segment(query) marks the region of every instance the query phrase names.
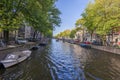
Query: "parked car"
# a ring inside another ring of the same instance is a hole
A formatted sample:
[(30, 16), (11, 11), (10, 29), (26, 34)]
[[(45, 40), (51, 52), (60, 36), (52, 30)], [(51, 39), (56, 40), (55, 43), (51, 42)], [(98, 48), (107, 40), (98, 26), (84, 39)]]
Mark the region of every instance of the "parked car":
[(99, 42), (95, 40), (91, 43), (94, 45), (97, 45), (102, 46), (102, 42), (103, 41)]
[(28, 41), (24, 39), (17, 39), (16, 42), (18, 44), (26, 44)]
[(90, 41), (86, 41), (83, 43), (87, 44), (91, 44), (91, 42)]
[(73, 41), (75, 42), (74, 43), (78, 44), (78, 43), (81, 41), (77, 39)]
[(6, 45), (4, 40), (0, 39), (0, 47), (4, 47)]

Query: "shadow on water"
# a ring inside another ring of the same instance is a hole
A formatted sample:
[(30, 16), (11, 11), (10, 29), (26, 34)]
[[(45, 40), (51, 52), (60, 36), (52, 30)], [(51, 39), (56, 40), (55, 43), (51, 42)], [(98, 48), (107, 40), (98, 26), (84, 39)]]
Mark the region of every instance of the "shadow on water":
[(86, 57), (86, 61), (83, 61), (84, 66), (85, 66), (84, 70), (85, 70), (87, 76), (94, 78), (90, 80), (99, 80), (98, 78), (100, 78), (100, 80), (116, 80), (120, 80), (120, 55), (118, 55), (114, 54), (101, 51), (97, 50), (93, 50), (95, 49), (91, 50), (88, 52), (87, 51)]
[(31, 56), (25, 61), (17, 65), (6, 70), (1, 76), (1, 80), (120, 80), (120, 56), (118, 55), (113, 54), (97, 50), (91, 49), (86, 49), (79, 47), (81, 46), (71, 44), (64, 42), (64, 43), (60, 41), (58, 42), (57, 42), (54, 40), (52, 40), (52, 41), (49, 45), (44, 48), (46, 49), (40, 49), (36, 51), (33, 51)]

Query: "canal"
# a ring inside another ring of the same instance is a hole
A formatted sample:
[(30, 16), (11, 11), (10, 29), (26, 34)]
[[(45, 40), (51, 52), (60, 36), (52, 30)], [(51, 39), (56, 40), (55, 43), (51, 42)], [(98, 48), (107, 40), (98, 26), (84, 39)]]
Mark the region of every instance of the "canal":
[(65, 42), (63, 43), (62, 41), (56, 42), (56, 40), (52, 40), (50, 44), (45, 47), (44, 49), (40, 49), (36, 51), (33, 51), (31, 56), (25, 61), (15, 66), (5, 70), (3, 74), (1, 72), (0, 78), (1, 78), (0, 80), (120, 80), (120, 55), (113, 54), (97, 50), (93, 49), (84, 49), (77, 45), (71, 44)]

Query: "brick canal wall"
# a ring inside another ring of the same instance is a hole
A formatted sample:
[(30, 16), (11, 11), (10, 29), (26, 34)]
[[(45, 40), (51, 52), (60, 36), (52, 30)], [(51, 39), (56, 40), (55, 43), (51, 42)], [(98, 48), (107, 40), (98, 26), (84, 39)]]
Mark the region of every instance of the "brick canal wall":
[(120, 54), (120, 49), (114, 48), (115, 47), (103, 46), (99, 46), (91, 45), (92, 48), (104, 51), (117, 54)]
[(7, 54), (18, 51), (30, 49), (32, 47), (36, 45), (36, 43), (27, 43), (29, 44), (21, 45), (17, 45), (14, 47), (10, 47), (0, 48), (0, 60), (2, 60)]

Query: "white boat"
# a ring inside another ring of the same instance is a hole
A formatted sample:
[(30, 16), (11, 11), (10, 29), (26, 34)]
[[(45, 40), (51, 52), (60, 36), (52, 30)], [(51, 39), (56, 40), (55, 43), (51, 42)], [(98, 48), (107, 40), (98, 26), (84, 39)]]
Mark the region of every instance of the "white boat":
[(10, 54), (7, 55), (4, 60), (0, 61), (0, 63), (2, 63), (5, 68), (7, 68), (17, 64), (23, 61), (28, 58), (31, 54), (31, 51), (30, 50), (26, 50), (24, 51), (18, 52), (14, 52)]

